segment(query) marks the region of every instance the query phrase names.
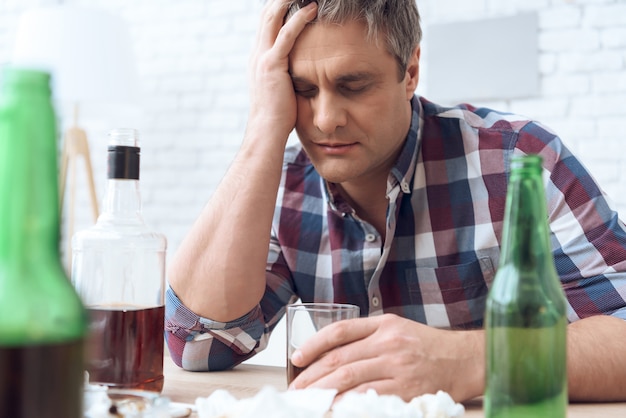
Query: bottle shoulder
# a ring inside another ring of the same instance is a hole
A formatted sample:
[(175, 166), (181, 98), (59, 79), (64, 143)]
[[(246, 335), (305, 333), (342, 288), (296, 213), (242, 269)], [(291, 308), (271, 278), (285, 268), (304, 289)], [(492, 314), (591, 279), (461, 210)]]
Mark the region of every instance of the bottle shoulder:
[(536, 270), (520, 269), (513, 265), (500, 266), (488, 295), (487, 308), (488, 313), (513, 317), (526, 318), (532, 317), (539, 318), (547, 318), (564, 317), (566, 313), (566, 298), (557, 274), (549, 268)]
[(133, 220), (99, 221), (96, 224), (75, 234), (72, 239), (72, 245), (75, 249), (88, 245), (95, 246), (99, 245), (108, 246), (114, 245), (122, 247), (128, 246), (147, 247), (158, 249), (165, 249), (167, 245), (167, 240), (164, 234), (153, 230), (144, 223), (140, 221)]
[(41, 263), (24, 269), (7, 271), (3, 273), (14, 275), (21, 280), (0, 280), (0, 318), (10, 318), (10, 322), (0, 320), (0, 345), (6, 344), (10, 345), (30, 342), (35, 343), (66, 341), (82, 338), (87, 331), (87, 319), (86, 312), (79, 297), (61, 266), (48, 263)]
[(548, 287), (561, 288), (561, 283), (555, 269), (549, 265), (537, 266), (533, 269), (523, 268), (513, 263), (509, 263), (499, 266), (492, 285), (492, 292), (494, 296), (501, 294), (510, 297), (512, 295), (523, 296), (538, 292), (543, 295)]

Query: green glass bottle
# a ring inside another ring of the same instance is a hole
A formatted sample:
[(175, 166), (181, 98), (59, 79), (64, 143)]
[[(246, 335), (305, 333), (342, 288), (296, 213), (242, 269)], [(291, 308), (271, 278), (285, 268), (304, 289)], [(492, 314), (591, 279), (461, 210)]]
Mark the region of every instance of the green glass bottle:
[(0, 76), (0, 367), (0, 417), (23, 418), (82, 418), (82, 403), (84, 379), (84, 341), (87, 330), (86, 311), (62, 267), (59, 252), (60, 233), (55, 113), (50, 99), (49, 74), (39, 71), (4, 67)]
[(486, 388), (484, 402), (486, 418), (556, 418), (565, 417), (568, 403), (566, 361), (566, 300), (555, 267), (550, 245), (545, 193), (542, 177), (542, 157), (535, 155), (512, 158), (504, 220), (501, 258), (494, 282), (488, 296), (485, 317), (486, 341)]

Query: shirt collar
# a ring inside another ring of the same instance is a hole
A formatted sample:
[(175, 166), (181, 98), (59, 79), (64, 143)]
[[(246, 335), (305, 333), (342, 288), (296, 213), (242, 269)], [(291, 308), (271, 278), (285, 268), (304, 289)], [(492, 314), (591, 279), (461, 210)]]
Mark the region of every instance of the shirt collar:
[(410, 128), (401, 151), (396, 162), (392, 168), (388, 179), (387, 190), (387, 195), (399, 184), (405, 194), (411, 193), (411, 185), (415, 169), (418, 151), (420, 125), (421, 104), (416, 95), (411, 99), (412, 115)]

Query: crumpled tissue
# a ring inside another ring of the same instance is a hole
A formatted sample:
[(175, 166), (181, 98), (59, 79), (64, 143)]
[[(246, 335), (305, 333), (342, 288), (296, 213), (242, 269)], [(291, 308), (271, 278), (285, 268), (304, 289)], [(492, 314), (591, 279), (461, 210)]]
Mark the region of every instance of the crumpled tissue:
[(253, 397), (239, 400), (225, 390), (217, 390), (207, 397), (197, 398), (195, 404), (199, 418), (258, 418), (261, 410), (263, 416), (275, 418), (322, 418), (330, 408), (337, 392), (336, 390), (326, 389), (304, 389), (279, 392), (274, 387), (266, 386)]
[(464, 416), (465, 410), (464, 406), (455, 402), (447, 392), (439, 391), (435, 394), (427, 394), (416, 397), (407, 403), (395, 395), (378, 395), (375, 390), (371, 389), (365, 393), (347, 392), (333, 407), (333, 418), (459, 418)]
[(409, 403), (405, 402), (397, 395), (378, 395), (375, 390), (369, 390), (365, 393), (349, 392), (332, 405), (337, 391), (325, 389), (303, 389), (280, 392), (269, 386), (264, 388), (254, 397), (239, 400), (225, 390), (217, 390), (208, 397), (197, 398), (195, 404), (199, 418), (258, 418), (261, 410), (264, 416), (275, 418), (324, 418), (332, 407), (332, 418), (460, 418), (464, 416), (465, 410), (462, 404), (455, 403), (448, 393), (439, 390), (436, 394), (427, 394), (413, 398)]

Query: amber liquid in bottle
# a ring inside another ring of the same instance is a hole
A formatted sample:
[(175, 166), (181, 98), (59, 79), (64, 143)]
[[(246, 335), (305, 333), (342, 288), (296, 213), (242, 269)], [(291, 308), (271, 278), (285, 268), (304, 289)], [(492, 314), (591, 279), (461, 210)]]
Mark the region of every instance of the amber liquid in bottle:
[(113, 381), (116, 388), (127, 388), (147, 390), (160, 392), (163, 387), (163, 359), (164, 341), (163, 337), (164, 317), (164, 306), (145, 308), (129, 306), (125, 307), (108, 307), (93, 307), (88, 310), (91, 326), (88, 342), (87, 369), (90, 375), (91, 384), (111, 385)]
[[(36, 417), (40, 418), (77, 417), (79, 412), (76, 406), (82, 404), (82, 392), (75, 389), (82, 386), (83, 382), (82, 376), (83, 370), (82, 362), (76, 360), (82, 358), (83, 341), (74, 342), (10, 348), (0, 347), (0, 370), (2, 374), (0, 378), (0, 417)], [(67, 380), (59, 385), (58, 376), (66, 376)]]

